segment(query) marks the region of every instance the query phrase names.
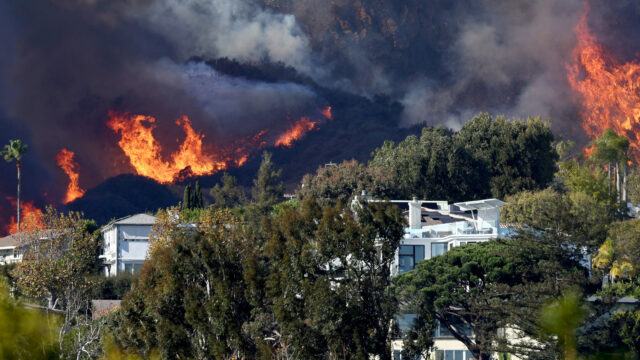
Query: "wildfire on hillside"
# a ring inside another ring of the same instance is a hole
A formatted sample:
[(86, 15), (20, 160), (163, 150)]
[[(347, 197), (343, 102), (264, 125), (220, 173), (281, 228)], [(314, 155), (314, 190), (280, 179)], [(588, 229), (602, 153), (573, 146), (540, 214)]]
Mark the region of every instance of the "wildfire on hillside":
[[(214, 152), (212, 147), (204, 146), (205, 135), (200, 132), (194, 130), (188, 117), (184, 115), (176, 121), (176, 125), (180, 126), (185, 134), (185, 138), (177, 151), (170, 155), (168, 159), (162, 159), (163, 147), (156, 139), (152, 131), (156, 128), (156, 120), (153, 116), (139, 115), (110, 111), (107, 126), (120, 136), (118, 144), (125, 154), (138, 175), (146, 176), (164, 184), (177, 182), (195, 176), (210, 175), (230, 167), (238, 167), (244, 165), (249, 158), (250, 154), (271, 144), (278, 146), (289, 147), (306, 133), (318, 127), (320, 120), (312, 120), (308, 117), (303, 117), (292, 125), (286, 132), (278, 136), (273, 143), (264, 138), (269, 133), (269, 129), (265, 129), (252, 136), (246, 137), (235, 142), (228, 148), (219, 148)], [(318, 110), (325, 118), (332, 119), (331, 106), (324, 109)]]
[[(43, 218), (43, 211), (35, 206), (33, 202), (29, 202), (21, 201), (21, 231), (32, 231), (44, 229), (45, 225)], [(13, 234), (17, 233), (17, 225), (16, 216), (11, 216), (7, 225), (5, 225), (3, 233), (8, 234)], [(15, 198), (11, 197), (5, 197), (11, 203), (14, 208), (17, 206), (17, 202)]]
[(65, 173), (69, 178), (69, 182), (63, 204), (67, 204), (84, 195), (85, 191), (79, 187), (79, 179), (78, 164), (74, 160), (75, 153), (65, 148), (64, 148), (56, 155), (56, 160), (58, 165)]
[(572, 88), (580, 94), (583, 108), (581, 112), (582, 126), (591, 138), (599, 137), (605, 129), (609, 128), (629, 139), (631, 149), (636, 156), (640, 154), (640, 62), (635, 60), (621, 64), (600, 44), (588, 28), (587, 17), (589, 10), (588, 5), (579, 22), (574, 29), (578, 42), (573, 51), (573, 63), (568, 66), (568, 80)]
[(316, 122), (312, 121), (307, 117), (303, 117), (292, 125), (287, 131), (280, 136), (278, 138), (275, 142), (276, 146), (288, 147), (292, 146), (293, 142), (299, 139), (307, 132), (313, 130), (316, 126)]

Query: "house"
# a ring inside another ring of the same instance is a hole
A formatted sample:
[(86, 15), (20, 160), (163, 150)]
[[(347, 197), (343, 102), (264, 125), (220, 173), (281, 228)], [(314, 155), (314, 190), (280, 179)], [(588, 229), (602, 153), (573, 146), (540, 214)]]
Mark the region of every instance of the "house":
[(5, 237), (0, 238), (0, 265), (4, 265), (19, 262), (22, 260), (22, 254), (17, 250), (21, 242), (20, 238), (17, 234), (13, 234)]
[[(406, 209), (403, 214), (407, 220), (404, 238), (400, 241), (391, 270), (391, 275), (395, 276), (413, 270), (419, 262), (444, 253), (454, 247), (488, 241), (509, 234), (509, 230), (500, 227), (500, 208), (507, 203), (496, 199), (488, 199), (450, 204), (446, 201), (419, 200), (415, 197), (411, 200), (393, 200), (387, 201), (377, 200), (363, 192), (361, 195), (355, 197), (352, 207), (362, 200), (369, 202), (390, 202)], [(469, 360), (473, 359), (471, 352), (444, 327), (437, 326), (434, 336), (434, 351), (429, 355), (436, 360)], [(398, 315), (396, 319), (400, 331), (409, 329), (416, 317), (415, 313)], [(402, 339), (396, 339), (392, 341), (393, 360), (401, 360)]]
[(34, 231), (23, 232), (9, 235), (0, 239), (0, 265), (4, 265), (8, 264), (22, 262), (24, 253), (28, 248), (30, 243), (47, 239), (49, 239), (53, 236), (53, 232), (50, 230), (36, 230)]
[(149, 238), (152, 230), (152, 226), (156, 223), (156, 217), (142, 213), (125, 217), (111, 222), (104, 227), (101, 231), (103, 242), (100, 258), (104, 267), (104, 276), (113, 276), (123, 272), (135, 273), (140, 271), (142, 264), (146, 259), (148, 255), (149, 245)]

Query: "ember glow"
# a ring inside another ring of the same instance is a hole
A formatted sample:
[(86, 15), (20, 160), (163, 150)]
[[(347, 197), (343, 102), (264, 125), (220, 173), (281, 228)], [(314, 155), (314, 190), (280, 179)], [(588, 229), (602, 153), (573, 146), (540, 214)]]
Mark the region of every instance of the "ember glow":
[[(27, 202), (21, 201), (21, 231), (30, 231), (41, 230), (45, 228), (42, 210), (36, 207), (33, 202)], [(11, 216), (9, 223), (4, 228), (4, 233), (13, 234), (17, 233), (17, 225), (16, 216)], [(17, 205), (17, 202), (15, 198), (11, 197), (6, 197), (11, 203), (14, 209)]]
[(329, 120), (332, 120), (332, 108), (333, 107), (329, 106), (327, 108), (319, 110), (319, 112)]
[(78, 164), (74, 160), (75, 153), (67, 149), (63, 148), (57, 155), (56, 158), (58, 166), (62, 169), (69, 178), (69, 182), (63, 204), (66, 204), (85, 195), (85, 190), (79, 187), (79, 181)]
[(626, 136), (630, 142), (631, 149), (636, 155), (640, 155), (640, 63), (636, 60), (622, 64), (615, 60), (607, 50), (601, 45), (590, 31), (587, 22), (588, 6), (580, 21), (574, 29), (578, 42), (573, 52), (573, 63), (568, 68), (568, 80), (572, 88), (580, 94), (583, 107), (581, 112), (582, 126), (590, 137), (595, 138), (601, 135), (604, 130), (608, 128), (613, 129), (617, 134)]
[(185, 115), (177, 120), (176, 124), (182, 128), (186, 137), (176, 152), (171, 155), (168, 161), (162, 159), (162, 147), (156, 140), (153, 133), (155, 126), (156, 119), (150, 116), (119, 113), (110, 111), (107, 126), (120, 135), (119, 145), (129, 159), (130, 163), (139, 175), (149, 177), (161, 183), (171, 183), (182, 177), (189, 176), (207, 175), (226, 168), (226, 162), (218, 159), (212, 154), (207, 152), (203, 146), (204, 135), (194, 130), (189, 119)]
[(307, 117), (303, 117), (292, 125), (285, 133), (278, 137), (278, 138), (275, 142), (275, 146), (290, 147), (296, 141), (302, 137), (306, 132), (313, 130), (316, 126), (316, 122), (312, 121)]

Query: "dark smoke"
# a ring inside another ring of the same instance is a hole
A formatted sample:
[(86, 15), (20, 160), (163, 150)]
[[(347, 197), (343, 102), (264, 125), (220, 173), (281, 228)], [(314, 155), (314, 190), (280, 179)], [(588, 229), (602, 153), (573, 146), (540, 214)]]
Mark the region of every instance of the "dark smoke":
[[(571, 137), (580, 132), (576, 100), (567, 83), (565, 69), (576, 41), (572, 30), (584, 9), (582, 0), (465, 0), (461, 1), (387, 0), (370, 1), (340, 0), (35, 0), (0, 2), (0, 131), (3, 144), (10, 138), (21, 138), (32, 146), (25, 162), (25, 197), (39, 203), (60, 201), (67, 179), (55, 164), (55, 155), (63, 146), (75, 152), (81, 169), (81, 185), (87, 189), (128, 169), (113, 133), (104, 125), (108, 109), (153, 115), (158, 118), (158, 136), (163, 143), (175, 145), (180, 133), (173, 120), (182, 114), (190, 116), (196, 129), (204, 131), (209, 142), (220, 147), (265, 128), (285, 129), (288, 119), (306, 115), (326, 104), (325, 96), (333, 90), (350, 93), (344, 104), (361, 95), (372, 100), (384, 98), (403, 104), (403, 126), (443, 124), (457, 129), (479, 110), (515, 116), (538, 116), (554, 118), (554, 128)], [(590, 23), (594, 32), (621, 60), (637, 57), (640, 7), (635, 1), (591, 1)], [(266, 80), (225, 74), (193, 58), (208, 60), (224, 58), (247, 66), (278, 65), (299, 76)], [(13, 165), (1, 164), (0, 195), (13, 194), (15, 185)], [(349, 143), (340, 156), (349, 157)]]

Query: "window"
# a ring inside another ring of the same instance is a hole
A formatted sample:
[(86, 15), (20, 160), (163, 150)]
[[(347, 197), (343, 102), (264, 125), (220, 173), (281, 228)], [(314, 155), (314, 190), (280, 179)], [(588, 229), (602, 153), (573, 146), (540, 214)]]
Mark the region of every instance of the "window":
[(403, 338), (405, 337), (405, 332), (413, 328), (415, 321), (417, 318), (417, 314), (413, 314), (409, 313), (410, 314), (401, 314), (396, 316), (396, 321), (398, 328), (400, 332), (400, 337)]
[[(393, 360), (402, 360), (407, 359), (403, 357), (400, 350), (394, 350), (393, 353)], [(418, 356), (413, 359), (414, 360), (422, 360), (423, 358), (422, 356)]]
[(131, 263), (125, 263), (125, 272), (127, 272), (133, 274), (139, 273), (141, 269), (142, 265), (143, 264)]
[(474, 359), (470, 351), (466, 350), (436, 350), (435, 357), (436, 360), (474, 360)]
[[(448, 337), (453, 337), (453, 335), (449, 329), (445, 326), (441, 324), (437, 319), (436, 322), (436, 327), (434, 335), (435, 338)], [(458, 332), (461, 332), (468, 336), (474, 336), (469, 326), (461, 322), (457, 321), (453, 321), (453, 325)]]
[(418, 262), (424, 259), (424, 245), (401, 245), (399, 251), (399, 273), (401, 274), (413, 270)]
[(447, 243), (432, 243), (431, 246), (431, 257), (444, 254), (447, 250)]

